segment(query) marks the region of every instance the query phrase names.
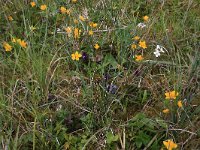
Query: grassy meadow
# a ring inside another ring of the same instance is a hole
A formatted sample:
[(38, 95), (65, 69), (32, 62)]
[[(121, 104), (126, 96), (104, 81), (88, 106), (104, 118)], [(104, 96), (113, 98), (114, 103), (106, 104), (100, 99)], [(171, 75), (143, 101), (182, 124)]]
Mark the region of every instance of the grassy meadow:
[(0, 149), (5, 150), (134, 150), (200, 150), (200, 13), (200, 0), (194, 0), (32, 0), (0, 0)]

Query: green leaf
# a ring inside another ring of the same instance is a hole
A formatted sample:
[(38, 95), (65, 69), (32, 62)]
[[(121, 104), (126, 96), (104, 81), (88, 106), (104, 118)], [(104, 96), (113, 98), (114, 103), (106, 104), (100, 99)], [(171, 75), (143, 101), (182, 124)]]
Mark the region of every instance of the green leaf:
[(137, 148), (141, 148), (142, 144), (141, 140), (140, 139), (136, 139), (135, 142)]
[(114, 57), (110, 54), (108, 54), (107, 56), (106, 54), (103, 64), (104, 68), (105, 67), (108, 65), (111, 65), (115, 70), (117, 68), (118, 64)]
[(117, 141), (119, 137), (117, 136), (119, 135), (114, 135), (110, 132), (109, 131), (106, 135), (106, 140), (108, 144), (112, 144), (110, 143)]
[(156, 122), (162, 127), (166, 129), (168, 128), (168, 126), (166, 122), (164, 120), (156, 118)]

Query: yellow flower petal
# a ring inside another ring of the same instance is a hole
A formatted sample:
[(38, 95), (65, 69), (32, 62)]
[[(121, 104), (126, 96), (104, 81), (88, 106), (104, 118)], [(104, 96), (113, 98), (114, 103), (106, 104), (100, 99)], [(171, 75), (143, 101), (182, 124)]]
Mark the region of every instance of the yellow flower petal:
[(36, 5), (36, 3), (34, 2), (30, 2), (31, 7), (35, 7)]
[(144, 59), (142, 55), (135, 55), (135, 60), (138, 61), (142, 61)]
[(166, 96), (165, 99), (176, 99), (176, 98), (179, 94), (179, 93), (175, 91), (170, 91), (172, 92), (166, 92), (165, 95)]
[(100, 47), (99, 44), (95, 44), (94, 47), (97, 51)]
[(23, 40), (22, 39), (20, 43), (19, 43), (21, 47), (26, 48), (27, 48), (27, 43)]
[(131, 50), (132, 48), (133, 50), (137, 48), (136, 44), (132, 44), (131, 46)]
[(164, 113), (166, 114), (169, 113), (169, 109), (164, 109), (163, 112)]
[(144, 22), (145, 21), (148, 21), (149, 17), (147, 15), (143, 17)]
[(62, 6), (61, 8), (60, 6), (60, 12), (63, 14), (65, 14), (67, 10), (66, 8)]
[(183, 107), (182, 101), (180, 99), (177, 103), (178, 107), (181, 108)]
[(166, 150), (172, 150), (176, 148), (177, 148), (177, 144), (172, 141), (174, 140), (169, 139), (165, 141), (163, 141), (164, 146), (168, 149)]
[(77, 28), (75, 28), (74, 31), (74, 38), (77, 39), (80, 37), (80, 32), (82, 31)]
[(75, 54), (71, 54), (72, 61), (73, 60), (75, 60), (76, 56), (75, 58)]
[(4, 41), (3, 46), (5, 50), (6, 52), (7, 50), (7, 52), (12, 50), (12, 46), (10, 45), (6, 42), (5, 43)]
[(81, 21), (85, 21), (85, 18), (84, 17), (80, 15), (79, 18)]
[(91, 35), (93, 35), (95, 33), (91, 30), (89, 30), (88, 34)]
[(136, 36), (132, 39), (137, 40), (141, 39), (140, 38), (139, 36)]
[(140, 47), (144, 49), (148, 48), (147, 47), (146, 42), (144, 41), (140, 41), (139, 44)]
[(40, 9), (43, 11), (47, 9), (47, 6), (44, 4), (40, 6)]
[(73, 60), (77, 60), (77, 62), (80, 58), (81, 57), (83, 56), (77, 52), (79, 51), (77, 51), (73, 54), (71, 54), (72, 61)]
[(8, 16), (8, 20), (11, 21), (13, 21), (14, 20), (12, 16)]

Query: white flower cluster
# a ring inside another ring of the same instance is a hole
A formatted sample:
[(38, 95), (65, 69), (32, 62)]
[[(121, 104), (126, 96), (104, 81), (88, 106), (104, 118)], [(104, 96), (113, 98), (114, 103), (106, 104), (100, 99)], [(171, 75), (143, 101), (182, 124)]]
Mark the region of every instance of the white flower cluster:
[(167, 51), (163, 46), (157, 45), (155, 49), (154, 54), (157, 58), (158, 57), (162, 54), (159, 53), (162, 53), (160, 52), (165, 53), (165, 51)]

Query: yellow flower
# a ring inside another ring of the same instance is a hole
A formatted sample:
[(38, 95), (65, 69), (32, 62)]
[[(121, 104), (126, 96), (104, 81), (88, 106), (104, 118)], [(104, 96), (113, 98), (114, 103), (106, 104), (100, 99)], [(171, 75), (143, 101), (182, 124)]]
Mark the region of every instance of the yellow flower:
[(70, 27), (66, 27), (65, 30), (68, 35), (71, 34), (72, 30), (72, 28)]
[(146, 21), (148, 21), (149, 18), (146, 14), (144, 17), (143, 15), (143, 20)]
[(98, 24), (97, 23), (93, 23), (93, 28), (97, 27)]
[(136, 44), (132, 44), (131, 46), (131, 50), (132, 48), (133, 50), (137, 48)]
[(8, 16), (8, 20), (11, 21), (13, 21), (14, 20), (12, 16)]
[(177, 103), (178, 107), (181, 108), (183, 107), (182, 101), (180, 99)]
[(15, 43), (16, 43), (16, 39), (14, 38), (12, 38), (12, 42)]
[(179, 94), (179, 93), (175, 91), (170, 91), (172, 92), (166, 92), (165, 95), (166, 96), (165, 99), (176, 99), (176, 98)]
[(23, 40), (19, 43), (21, 47), (26, 48), (27, 48), (27, 43)]
[(145, 41), (140, 41), (139, 44), (140, 47), (144, 49), (146, 49), (147, 48), (146, 43)]
[(89, 23), (90, 27), (94, 27), (93, 28), (97, 27), (98, 24), (93, 22), (91, 22)]
[(137, 40), (141, 39), (140, 38), (139, 36), (136, 36), (132, 39)]
[(76, 51), (75, 53), (71, 54), (72, 61), (73, 60), (77, 60), (78, 61), (81, 56), (82, 58), (82, 55)]
[(70, 11), (71, 13), (70, 9), (66, 9), (66, 8), (62, 6), (61, 8), (60, 6), (60, 10), (61, 14), (66, 14), (70, 15)]
[(71, 9), (66, 9), (66, 14), (70, 15), (71, 11)]
[(82, 31), (77, 28), (75, 28), (74, 31), (74, 38), (77, 39), (80, 37), (80, 32)]
[(95, 33), (91, 30), (89, 30), (88, 34), (91, 35), (93, 35)]
[(78, 1), (76, 0), (72, 0), (73, 3), (76, 3)]
[(6, 52), (7, 50), (7, 52), (12, 50), (12, 46), (10, 45), (6, 42), (5, 43), (4, 41), (3, 46), (5, 50)]
[(67, 10), (66, 8), (62, 6), (61, 8), (60, 6), (60, 12), (63, 14), (65, 14)]
[(17, 40), (17, 41), (20, 45), (21, 47), (26, 48), (27, 48), (27, 44), (24, 40), (18, 39)]
[(178, 145), (175, 143), (174, 143), (172, 139), (168, 139), (168, 140), (163, 141), (164, 146), (168, 149), (166, 150), (172, 150), (176, 148), (177, 148)]
[(36, 5), (36, 3), (34, 2), (30, 2), (31, 7), (35, 7)]
[(40, 6), (40, 9), (43, 11), (47, 9), (47, 6), (44, 4)]
[(95, 44), (94, 47), (97, 51), (100, 47), (99, 44)]
[(142, 61), (144, 59), (142, 55), (136, 55), (135, 58), (136, 61)]
[(169, 113), (169, 109), (164, 109), (162, 112), (166, 114)]
[(85, 18), (84, 17), (80, 15), (79, 18), (81, 21), (85, 21)]

